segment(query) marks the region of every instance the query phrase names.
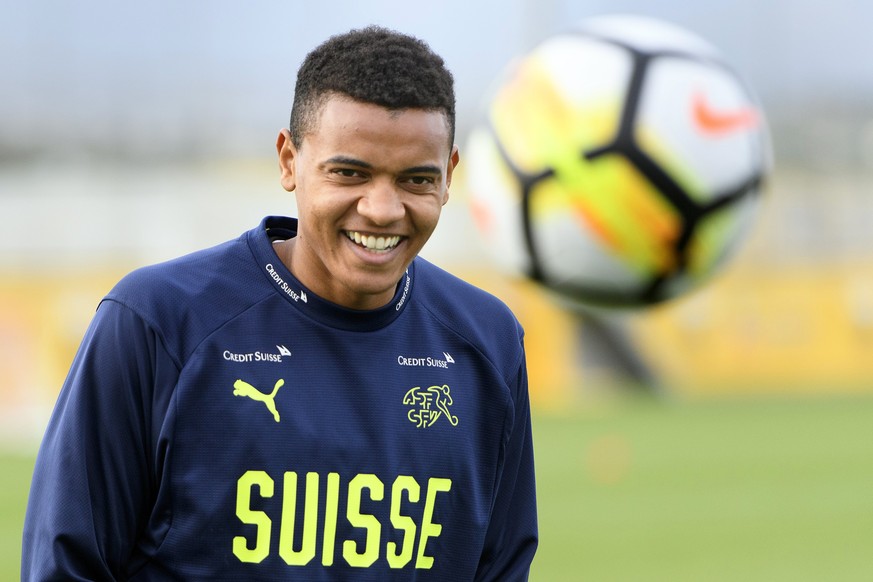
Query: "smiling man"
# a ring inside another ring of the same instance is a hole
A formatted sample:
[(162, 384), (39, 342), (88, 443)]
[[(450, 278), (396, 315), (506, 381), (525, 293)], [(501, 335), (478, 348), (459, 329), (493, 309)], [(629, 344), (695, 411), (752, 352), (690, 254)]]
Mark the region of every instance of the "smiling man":
[(525, 580), (538, 543), (531, 430), (523, 333), (513, 314), (499, 301), (417, 256), (437, 226), (457, 163), (453, 82), (441, 59), (417, 39), (375, 26), (330, 38), (307, 56), (298, 74), (290, 127), (280, 132), (276, 143), (282, 186), (297, 197), (298, 218), (269, 217), (234, 241), (129, 274), (102, 300), (63, 387), (38, 455), (24, 529), (22, 579), (157, 580)]
[(317, 104), (319, 121), (315, 131), (299, 128), (303, 135), (296, 141), (288, 129), (280, 133), (277, 143), (283, 187), (296, 192), (300, 221), (297, 236), (277, 246), (277, 251), (300, 282), (322, 298), (355, 309), (375, 309), (389, 302), (404, 272), (434, 231), (447, 197), (453, 170), (459, 159), (458, 150), (451, 142), (452, 128), (444, 110), (390, 109), (335, 93), (321, 98)]

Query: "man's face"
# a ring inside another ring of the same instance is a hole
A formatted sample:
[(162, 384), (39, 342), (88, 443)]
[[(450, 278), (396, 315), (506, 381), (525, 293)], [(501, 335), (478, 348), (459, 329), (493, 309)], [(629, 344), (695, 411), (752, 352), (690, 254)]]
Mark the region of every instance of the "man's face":
[(282, 185), (289, 191), (296, 191), (299, 225), (297, 237), (277, 251), (294, 274), (306, 287), (327, 300), (354, 309), (372, 309), (388, 304), (406, 268), (422, 248), (436, 227), (442, 206), (446, 203), (453, 170), (459, 159), (456, 147), (450, 147), (448, 125), (443, 112), (409, 109), (394, 111), (341, 96), (332, 96), (324, 105), (314, 130), (304, 136), (299, 149), (294, 148), (287, 130), (281, 132), (277, 141)]

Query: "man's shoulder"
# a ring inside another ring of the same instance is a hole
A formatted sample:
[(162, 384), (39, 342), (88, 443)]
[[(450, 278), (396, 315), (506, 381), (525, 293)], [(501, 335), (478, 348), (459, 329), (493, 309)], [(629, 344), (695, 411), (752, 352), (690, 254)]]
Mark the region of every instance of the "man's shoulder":
[(121, 304), (134, 311), (151, 326), (178, 334), (187, 334), (192, 337), (208, 333), (268, 294), (265, 290), (264, 278), (259, 274), (244, 237), (197, 251), (163, 262), (138, 268), (122, 278), (104, 299)]
[(522, 327), (509, 307), (498, 297), (419, 257), (415, 262), (416, 294), (423, 304), (435, 317), (464, 335), (469, 336), (478, 341), (485, 341), (485, 338), (503, 337), (520, 340), (523, 335)]
[(110, 297), (128, 301), (157, 300), (163, 297), (173, 300), (191, 299), (209, 292), (211, 288), (217, 292), (222, 287), (233, 284), (235, 273), (244, 260), (245, 245), (238, 239), (208, 248), (195, 251), (166, 261), (137, 268), (122, 278), (110, 293)]
[(434, 292), (438, 295), (452, 294), (456, 298), (474, 302), (495, 309), (508, 311), (508, 307), (499, 298), (452, 273), (418, 256), (415, 262), (416, 276), (426, 285), (429, 292)]

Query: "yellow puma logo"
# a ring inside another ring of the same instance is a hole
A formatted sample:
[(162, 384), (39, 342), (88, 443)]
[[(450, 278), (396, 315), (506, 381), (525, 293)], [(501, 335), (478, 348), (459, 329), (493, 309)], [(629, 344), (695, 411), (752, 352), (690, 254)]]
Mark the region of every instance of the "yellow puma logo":
[(238, 378), (234, 384), (234, 388), (233, 392), (234, 396), (241, 396), (250, 398), (256, 401), (263, 402), (267, 408), (272, 414), (276, 422), (280, 422), (280, 416), (276, 408), (274, 398), (279, 389), (284, 383), (284, 379), (279, 379), (275, 384), (273, 391), (269, 394), (265, 394), (250, 384)]

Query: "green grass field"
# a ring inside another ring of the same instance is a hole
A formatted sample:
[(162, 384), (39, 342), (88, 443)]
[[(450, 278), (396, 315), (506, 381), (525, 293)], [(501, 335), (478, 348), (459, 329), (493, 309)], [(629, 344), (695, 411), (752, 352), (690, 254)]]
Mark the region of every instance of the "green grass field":
[[(583, 407), (557, 415), (541, 414), (534, 416), (542, 542), (530, 577), (536, 582), (571, 581), (859, 581), (873, 578), (873, 397), (835, 399), (767, 400), (695, 403), (625, 400)], [(2, 454), (0, 478), (0, 580), (17, 580), (21, 526), (33, 459), (30, 455)]]
[(34, 458), (32, 454), (18, 453), (11, 453), (6, 449), (0, 448), (0, 461), (2, 468), (0, 472), (0, 580), (9, 581), (19, 580), (20, 567), (21, 535), (27, 497)]
[(873, 419), (873, 398), (840, 399), (754, 400), (699, 404), (640, 402), (573, 413), (562, 417), (536, 417), (535, 427), (541, 524), (541, 546), (531, 578), (536, 581), (572, 580), (619, 581), (873, 581)]

